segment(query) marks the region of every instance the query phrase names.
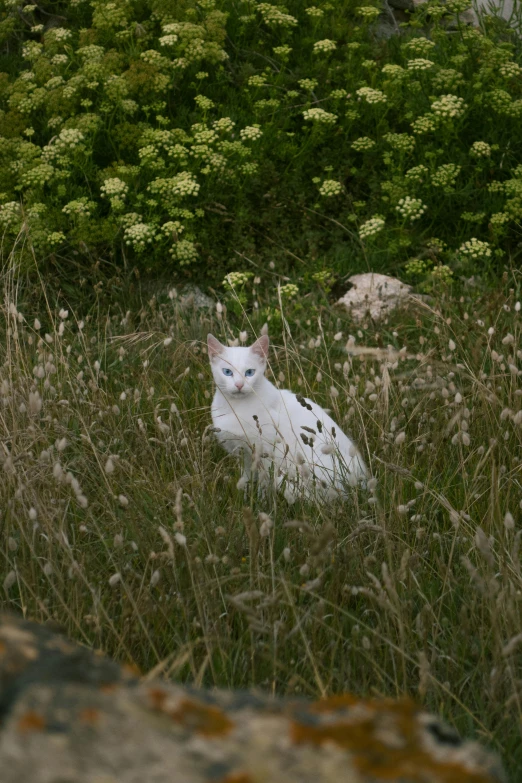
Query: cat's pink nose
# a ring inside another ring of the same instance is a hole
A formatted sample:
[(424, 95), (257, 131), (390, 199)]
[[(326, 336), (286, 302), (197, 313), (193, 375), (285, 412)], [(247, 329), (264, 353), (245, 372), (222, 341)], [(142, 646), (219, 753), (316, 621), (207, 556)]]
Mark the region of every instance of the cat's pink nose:
[(244, 382), (242, 381), (236, 381), (235, 384), (236, 388), (240, 391), (243, 387), (244, 386)]

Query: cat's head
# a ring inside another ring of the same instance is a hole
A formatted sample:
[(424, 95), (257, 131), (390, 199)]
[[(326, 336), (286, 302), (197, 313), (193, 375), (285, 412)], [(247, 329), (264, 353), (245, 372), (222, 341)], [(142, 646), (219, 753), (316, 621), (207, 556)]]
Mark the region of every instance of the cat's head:
[(220, 343), (213, 335), (209, 334), (207, 339), (208, 351), (212, 372), (216, 385), (225, 396), (238, 398), (245, 397), (255, 392), (265, 373), (269, 346), (269, 338), (265, 335), (261, 336), (254, 344), (248, 347), (228, 347)]

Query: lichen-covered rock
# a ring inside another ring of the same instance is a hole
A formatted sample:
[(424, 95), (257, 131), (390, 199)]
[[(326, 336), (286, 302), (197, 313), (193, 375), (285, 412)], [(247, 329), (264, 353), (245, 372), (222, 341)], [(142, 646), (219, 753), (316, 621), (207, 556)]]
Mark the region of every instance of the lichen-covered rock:
[(161, 682), (146, 683), (106, 659), (72, 643), (44, 627), (7, 616), (0, 616), (0, 766), (2, 783), (262, 783), (458, 783), (493, 783), (505, 780), (498, 760), (475, 743), (460, 741), (455, 734), (410, 701), (366, 700), (347, 695), (314, 702), (279, 700), (238, 692), (206, 692)]
[(341, 299), (339, 299), (337, 304), (346, 308), (355, 321), (359, 322), (368, 317), (376, 321), (384, 317), (397, 307), (406, 303), (410, 297), (412, 290), (410, 286), (393, 277), (377, 273), (364, 273), (351, 276), (348, 281), (352, 286)]

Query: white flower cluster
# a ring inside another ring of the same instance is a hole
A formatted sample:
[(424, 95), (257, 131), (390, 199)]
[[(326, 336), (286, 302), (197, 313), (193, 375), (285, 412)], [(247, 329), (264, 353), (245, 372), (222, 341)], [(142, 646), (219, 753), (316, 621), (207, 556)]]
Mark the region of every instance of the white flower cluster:
[(218, 132), (223, 133), (232, 131), (235, 125), (235, 123), (231, 118), (227, 117), (222, 117), (212, 123), (213, 128)]
[(291, 47), (287, 45), (282, 45), (273, 48), (273, 52), (278, 56), (285, 58), (289, 56), (292, 51), (292, 47)]
[(266, 3), (259, 3), (256, 8), (261, 14), (265, 23), (270, 26), (271, 25), (282, 27), (290, 27), (297, 26), (298, 23), (296, 18), (288, 14), (282, 12), (281, 9), (276, 6)]
[(192, 146), (189, 154), (197, 159), (208, 160), (212, 154), (212, 150), (210, 146), (206, 144), (196, 144)]
[(172, 46), (177, 43), (178, 39), (178, 35), (172, 33), (163, 36), (159, 38), (159, 44), (163, 47)]
[(251, 272), (234, 271), (227, 274), (224, 279), (222, 283), (225, 288), (229, 290), (233, 290), (236, 288), (246, 285), (249, 280), (252, 276)]
[(415, 58), (407, 62), (407, 66), (408, 70), (412, 71), (417, 72), (428, 70), (434, 67), (435, 63), (430, 60), (422, 58)]
[(46, 236), (46, 240), (47, 244), (53, 247), (57, 246), (65, 242), (66, 238), (63, 232), (57, 231), (53, 232), (49, 232)]
[(406, 171), (405, 176), (408, 180), (415, 182), (422, 183), (426, 178), (428, 174), (428, 169), (425, 165), (421, 164)]
[(435, 115), (446, 119), (459, 117), (463, 115), (466, 108), (466, 105), (463, 99), (452, 94), (448, 94), (442, 96), (432, 104), (432, 109)]
[(45, 87), (47, 90), (51, 90), (56, 88), (64, 84), (64, 78), (61, 76), (54, 76), (46, 82)]
[(427, 113), (419, 118), (410, 124), (414, 133), (418, 135), (423, 135), (428, 133), (433, 132), (437, 129), (438, 123), (438, 117), (435, 115)]
[(21, 214), (20, 209), (20, 204), (16, 201), (12, 201), (4, 204), (0, 205), (0, 225), (5, 228), (18, 222)]
[(23, 46), (22, 51), (22, 56), (29, 61), (33, 61), (37, 59), (40, 55), (43, 49), (43, 44), (35, 41), (29, 41)]
[(481, 158), (485, 158), (490, 157), (491, 153), (491, 146), (487, 143), (482, 141), (478, 141), (473, 143), (470, 149), (470, 154), (474, 157)]
[(445, 91), (454, 90), (465, 83), (465, 79), (462, 73), (454, 69), (449, 68), (447, 69), (441, 69), (433, 76), (433, 86), (438, 90)]
[(158, 178), (153, 181), (148, 187), (148, 191), (155, 195), (159, 195), (165, 198), (192, 196), (198, 195), (200, 186), (195, 177), (189, 171), (184, 171), (171, 178), (164, 179)]
[(491, 257), (492, 253), (489, 243), (479, 240), (473, 236), (471, 239), (465, 242), (459, 247), (458, 252), (461, 256), (474, 260), (477, 260)]
[(359, 151), (366, 151), (371, 149), (375, 146), (376, 142), (368, 137), (360, 137), (354, 141), (351, 145), (354, 150)]
[(489, 223), (495, 227), (501, 226), (510, 221), (510, 216), (504, 212), (492, 213)]
[(463, 13), (470, 8), (472, 4), (471, 0), (449, 0), (446, 4), (447, 9), (452, 13), (457, 14)]
[(69, 129), (65, 129), (61, 131), (54, 145), (61, 150), (66, 149), (72, 149), (81, 145), (85, 138), (84, 134), (78, 129), (71, 128)]
[(248, 86), (255, 87), (259, 87), (268, 86), (267, 82), (266, 77), (259, 75), (254, 75), (249, 77), (247, 81)]
[(124, 200), (128, 192), (128, 185), (119, 178), (110, 178), (105, 180), (100, 189), (102, 198), (109, 197), (111, 200), (115, 197)]
[(165, 163), (158, 150), (152, 143), (139, 149), (138, 153), (141, 165), (150, 169), (157, 170), (165, 168)]
[(378, 216), (374, 216), (374, 217), (368, 220), (361, 225), (359, 229), (359, 235), (361, 239), (373, 236), (382, 231), (385, 225), (384, 219)]
[(88, 200), (87, 197), (83, 197), (69, 202), (63, 207), (62, 212), (68, 215), (75, 215), (83, 217), (89, 217), (92, 211), (96, 206), (94, 202)]
[(379, 16), (381, 12), (380, 9), (373, 6), (363, 6), (357, 9), (357, 13), (365, 19), (370, 21), (374, 19)]
[(254, 125), (255, 126), (248, 126), (244, 128), (240, 131), (240, 135), (241, 139), (254, 141), (259, 139), (264, 134), (258, 126)]
[(316, 6), (312, 6), (305, 9), (305, 12), (309, 17), (314, 18), (319, 18), (323, 16), (324, 15), (324, 11)]
[(195, 102), (202, 111), (207, 111), (213, 108), (215, 104), (212, 100), (205, 96), (201, 95), (197, 95), (194, 99)]
[(392, 148), (404, 153), (408, 153), (414, 150), (415, 144), (415, 138), (405, 133), (388, 133), (384, 135), (385, 142), (386, 140)]
[(442, 187), (446, 193), (451, 192), (454, 186), (456, 180), (461, 169), (461, 166), (451, 163), (439, 166), (432, 176), (432, 184), (436, 187)]
[(45, 183), (50, 181), (55, 173), (53, 166), (47, 163), (43, 163), (31, 169), (23, 172), (21, 179), (23, 185), (27, 187), (42, 187)]
[(160, 53), (155, 49), (151, 49), (140, 53), (140, 58), (145, 62), (150, 65), (154, 65), (159, 69), (163, 69), (167, 70), (170, 66), (170, 60), (165, 56)]
[(105, 53), (104, 47), (93, 44), (81, 47), (77, 50), (77, 54), (86, 62), (98, 62), (104, 57)]
[(125, 229), (124, 234), (124, 240), (126, 245), (132, 247), (137, 252), (142, 252), (146, 247), (148, 245), (152, 244), (156, 236), (156, 231), (155, 227), (149, 224), (141, 223), (137, 223)]
[(317, 87), (318, 83), (316, 79), (304, 78), (306, 79), (301, 79), (297, 82), (302, 89), (310, 91), (314, 90)]
[(387, 103), (387, 99), (386, 95), (380, 90), (367, 87), (362, 87), (357, 90), (356, 93), (359, 97), (360, 101), (362, 99), (369, 103), (372, 104)]
[(290, 283), (279, 287), (279, 291), (282, 298), (289, 298), (287, 299), (293, 298), (299, 294), (299, 289), (297, 285)]
[(487, 187), (488, 192), (493, 193), (502, 193), (505, 191), (505, 187), (504, 183), (497, 180), (494, 180), (488, 184)]
[(328, 39), (326, 39), (315, 42), (313, 48), (314, 53), (326, 53), (334, 51), (337, 47), (336, 43), (332, 40)]
[(173, 221), (169, 221), (165, 223), (161, 226), (161, 231), (167, 236), (177, 238), (185, 229), (184, 225), (180, 221), (177, 220)]
[(483, 222), (486, 217), (486, 213), (482, 212), (475, 213), (467, 211), (462, 213), (461, 214), (461, 219), (467, 222), (471, 222), (479, 224)]
[(396, 64), (385, 64), (382, 69), (382, 74), (393, 78), (401, 79), (405, 77), (407, 73), (405, 69), (401, 66)]
[(322, 184), (319, 189), (320, 194), (324, 196), (329, 197), (339, 195), (342, 191), (342, 185), (338, 181), (332, 180), (325, 180)]
[(519, 117), (522, 113), (522, 99), (514, 100), (510, 93), (508, 91), (500, 89), (495, 89), (488, 93), (488, 100), (495, 111), (499, 114), (503, 116)]
[(320, 108), (314, 108), (303, 111), (303, 116), (305, 120), (315, 122), (322, 124), (335, 124), (337, 120), (337, 115), (326, 111)]
[(198, 256), (198, 252), (194, 243), (186, 239), (182, 239), (177, 242), (171, 250), (172, 255), (176, 257), (180, 264), (180, 266), (185, 266), (197, 260)]
[(435, 43), (423, 36), (412, 39), (401, 46), (408, 54), (413, 54), (423, 56), (427, 54), (435, 47)]
[(69, 40), (72, 36), (71, 31), (64, 28), (56, 27), (52, 28), (46, 33), (45, 38), (46, 43), (51, 42), (56, 43), (60, 43)]
[(119, 217), (119, 221), (123, 228), (125, 229), (131, 226), (143, 221), (143, 217), (140, 213), (130, 212), (132, 213), (127, 213)]
[(509, 61), (500, 65), (499, 70), (503, 77), (510, 78), (519, 78), (522, 74), (522, 69), (520, 65), (513, 61)]
[(453, 278), (453, 272), (451, 268), (447, 265), (439, 264), (432, 269), (431, 274), (432, 278), (437, 282), (445, 284), (451, 283)]
[(44, 147), (42, 157), (46, 162), (51, 162), (59, 160), (65, 161), (70, 153), (84, 149), (84, 144), (85, 136), (80, 130), (72, 128), (67, 129), (63, 129), (52, 143)]
[(259, 165), (254, 162), (245, 162), (240, 165), (240, 170), (242, 173), (250, 176), (256, 173), (259, 169)]
[(396, 207), (396, 211), (404, 218), (412, 222), (420, 218), (428, 208), (421, 200), (407, 196), (407, 197), (400, 199)]

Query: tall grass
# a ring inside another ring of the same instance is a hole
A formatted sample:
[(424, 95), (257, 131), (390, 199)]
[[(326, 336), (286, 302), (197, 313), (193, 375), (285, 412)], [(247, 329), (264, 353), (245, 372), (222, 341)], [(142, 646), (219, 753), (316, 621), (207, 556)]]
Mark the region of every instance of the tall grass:
[(215, 443), (210, 427), (211, 378), (203, 340), (209, 330), (224, 340), (251, 340), (263, 325), (263, 289), (253, 292), (259, 307), (246, 316), (229, 318), (226, 309), (198, 310), (171, 291), (159, 292), (129, 312), (74, 312), (63, 302), (50, 301), (34, 315), (8, 274), (4, 282), (0, 352), (0, 491), (3, 604), (34, 618), (58, 620), (74, 638), (138, 665), (141, 670), (206, 685), (260, 687), (276, 693), (316, 695), (342, 691), (388, 695), (411, 694), (466, 733), (476, 735), (499, 749), (513, 772), (520, 770), (522, 580), (520, 571), (522, 423), (519, 276), (505, 280), (487, 296), (470, 287), (456, 298), (441, 290), (436, 303), (420, 303), (380, 324), (355, 325), (320, 298), (289, 305), (283, 318), (273, 327), (270, 375), (276, 383), (313, 397), (356, 439), (372, 469), (370, 490), (341, 505), (319, 507), (298, 503), (290, 507), (279, 495), (259, 502), (253, 488), (248, 501), (236, 487), (241, 467)]

